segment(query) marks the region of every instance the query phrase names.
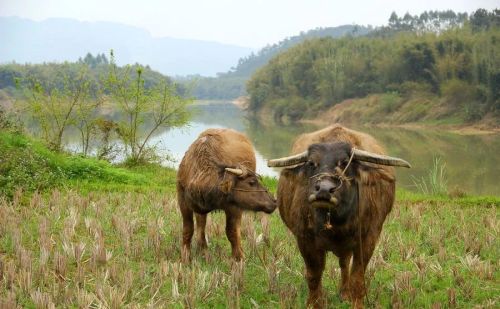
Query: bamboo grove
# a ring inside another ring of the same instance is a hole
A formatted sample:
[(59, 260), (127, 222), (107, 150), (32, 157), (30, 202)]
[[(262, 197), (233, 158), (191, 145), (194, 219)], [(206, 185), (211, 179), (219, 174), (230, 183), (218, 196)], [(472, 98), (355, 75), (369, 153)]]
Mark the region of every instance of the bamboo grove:
[[(417, 23), (410, 17), (399, 18), (393, 13), (388, 27), (381, 28), (364, 37), (326, 38), (308, 40), (273, 58), (267, 65), (256, 72), (247, 84), (247, 90), (250, 96), (250, 107), (251, 111), (270, 110), (276, 120), (286, 117), (293, 121), (305, 117), (313, 116), (347, 99), (364, 97), (370, 94), (383, 93), (393, 93), (402, 98), (419, 96), (432, 99), (442, 105), (447, 106), (450, 113), (462, 113), (465, 121), (476, 121), (489, 114), (499, 115), (500, 105), (500, 9), (490, 12), (480, 9), (469, 16), (457, 14), (451, 22), (437, 15), (428, 23)], [(418, 104), (418, 100), (413, 100), (414, 104)], [(435, 22), (440, 19), (441, 25)]]

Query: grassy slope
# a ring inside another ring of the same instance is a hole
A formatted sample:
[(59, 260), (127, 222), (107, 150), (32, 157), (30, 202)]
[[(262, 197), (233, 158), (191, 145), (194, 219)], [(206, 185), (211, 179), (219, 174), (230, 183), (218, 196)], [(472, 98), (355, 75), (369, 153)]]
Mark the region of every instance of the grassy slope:
[(485, 117), (480, 121), (470, 122), (466, 113), (458, 107), (454, 107), (443, 100), (433, 96), (427, 95), (413, 95), (407, 98), (402, 97), (396, 94), (387, 93), (385, 94), (376, 94), (370, 95), (364, 98), (350, 99), (336, 105), (320, 114), (317, 118), (320, 122), (332, 123), (337, 122), (341, 123), (372, 124), (417, 124), (420, 126), (447, 126), (456, 127), (473, 124), (475, 127), (487, 129), (499, 128), (500, 124), (498, 117)]
[(21, 187), (26, 191), (44, 190), (55, 187), (65, 187), (69, 188), (76, 187), (81, 191), (86, 192), (94, 190), (133, 191), (172, 190), (175, 186), (175, 170), (160, 168), (154, 165), (128, 169), (114, 166), (106, 162), (88, 158), (54, 153), (50, 151), (41, 143), (19, 134), (7, 133), (0, 130), (0, 193), (12, 197), (16, 188)]
[[(303, 278), (303, 263), (294, 241), (276, 213), (270, 215), (246, 213), (241, 227), (246, 258), (244, 264), (235, 264), (231, 261), (229, 243), (225, 237), (223, 213), (210, 214), (207, 226), (209, 249), (205, 256), (195, 252), (192, 266), (180, 265), (180, 250), (181, 218), (175, 200), (173, 171), (149, 167), (133, 170), (118, 168), (96, 161), (43, 152), (42, 145), (11, 135), (12, 140), (22, 140), (8, 152), (37, 153), (44, 158), (46, 172), (60, 165), (62, 181), (50, 184), (42, 193), (22, 194), (19, 190), (9, 200), (0, 197), (0, 292), (0, 307), (11, 304), (30, 308), (55, 303), (58, 307), (99, 306), (118, 308), (128, 305), (135, 307), (147, 306), (180, 308), (184, 306), (212, 308), (240, 307), (303, 307), (307, 294), (307, 287)], [(370, 291), (366, 301), (368, 306), (429, 307), (437, 303), (447, 307), (497, 307), (499, 300), (499, 213), (500, 199), (492, 197), (472, 197), (457, 199), (424, 196), (398, 190), (398, 200), (386, 223), (380, 242), (371, 261), (367, 277)], [(337, 293), (340, 274), (336, 257), (329, 255), (323, 280), (330, 307), (350, 307), (338, 300)], [(1, 139), (0, 152), (7, 143), (5, 134)], [(275, 188), (276, 180), (266, 179), (268, 186)]]

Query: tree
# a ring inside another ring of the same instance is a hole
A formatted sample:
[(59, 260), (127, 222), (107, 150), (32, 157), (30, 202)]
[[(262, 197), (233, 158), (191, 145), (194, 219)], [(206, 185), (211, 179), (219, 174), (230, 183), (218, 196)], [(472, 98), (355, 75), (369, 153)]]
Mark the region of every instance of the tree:
[[(90, 110), (97, 107), (94, 105), (88, 105), (91, 93), (92, 85), (85, 66), (81, 67), (79, 71), (75, 72), (68, 69), (68, 65), (64, 65), (57, 71), (52, 73), (59, 77), (54, 82), (42, 81), (34, 76), (29, 76), (20, 82), (25, 91), (28, 105), (27, 110), (36, 121), (40, 127), (42, 133), (42, 137), (53, 151), (61, 151), (63, 148), (63, 136), (69, 126), (74, 125), (79, 121), (86, 121), (90, 122), (89, 118), (94, 113)], [(77, 113), (79, 111), (88, 110), (86, 113)]]
[[(103, 101), (103, 96), (100, 89), (96, 87), (96, 92), (91, 94), (90, 91), (86, 91), (88, 95), (83, 96), (78, 102), (75, 109), (75, 116), (74, 125), (78, 130), (80, 134), (81, 142), (81, 150), (83, 156), (87, 156), (89, 152), (92, 136), (96, 134), (97, 129), (97, 125), (96, 121), (98, 116), (99, 109), (102, 105)], [(90, 82), (88, 85), (90, 86)]]
[[(149, 88), (145, 87), (145, 82), (143, 76), (143, 68), (139, 65), (127, 66), (125, 70), (118, 71), (115, 62), (113, 52), (111, 52), (110, 63), (110, 70), (107, 82), (107, 87), (112, 99), (118, 106), (124, 115), (118, 122), (118, 134), (126, 148), (127, 162), (132, 165), (151, 161), (156, 155), (154, 147), (148, 144), (152, 136), (158, 129), (163, 127), (167, 128), (183, 126), (187, 123), (190, 115), (187, 106), (193, 100), (184, 98), (177, 94), (175, 86), (165, 79)], [(130, 74), (133, 68), (135, 74)]]
[(434, 90), (437, 90), (437, 83), (434, 71), (435, 71), (435, 57), (431, 47), (425, 42), (417, 42), (405, 47), (402, 55), (404, 74), (409, 81), (425, 81), (432, 85)]

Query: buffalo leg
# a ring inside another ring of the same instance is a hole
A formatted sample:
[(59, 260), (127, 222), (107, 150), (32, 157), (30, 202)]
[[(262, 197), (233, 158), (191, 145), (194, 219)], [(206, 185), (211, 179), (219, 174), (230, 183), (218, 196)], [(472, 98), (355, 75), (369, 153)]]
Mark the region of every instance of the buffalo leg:
[(340, 292), (340, 296), (342, 300), (347, 300), (351, 299), (351, 293), (349, 288), (350, 268), (350, 261), (352, 256), (352, 252), (346, 252), (339, 256), (339, 265), (341, 269), (341, 279)]
[(306, 278), (309, 290), (309, 294), (307, 302), (307, 307), (318, 308), (325, 308), (325, 300), (322, 294), (322, 283), (321, 285), (322, 276), (325, 266), (326, 251), (316, 249), (314, 245), (310, 245), (315, 241), (303, 239), (298, 241), (299, 248), (306, 265)]
[(354, 248), (353, 259), (353, 264), (351, 269), (350, 282), (350, 288), (352, 300), (352, 304), (354, 308), (363, 308), (363, 299), (366, 294), (365, 278), (365, 274), (366, 268), (375, 248), (377, 237), (364, 237), (361, 247), (359, 244)]
[(241, 246), (241, 240), (240, 231), (242, 212), (241, 210), (232, 207), (225, 210), (226, 216), (226, 233), (227, 237), (231, 244), (232, 250), (232, 256), (236, 261), (240, 261), (243, 257), (243, 252)]
[(199, 214), (195, 213), (196, 221), (197, 244), (200, 251), (204, 251), (207, 247), (207, 244), (205, 232), (206, 224), (207, 214)]
[(189, 263), (191, 256), (191, 241), (194, 231), (193, 210), (189, 207), (186, 204), (182, 199), (179, 199), (179, 204), (183, 220), (182, 244), (181, 254), (183, 263)]

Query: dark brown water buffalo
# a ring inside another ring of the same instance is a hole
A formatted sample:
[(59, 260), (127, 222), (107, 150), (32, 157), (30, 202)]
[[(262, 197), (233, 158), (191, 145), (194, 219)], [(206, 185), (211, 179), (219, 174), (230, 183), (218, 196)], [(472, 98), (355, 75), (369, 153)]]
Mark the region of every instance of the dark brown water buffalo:
[(281, 172), (278, 187), (278, 202), (281, 218), (296, 237), (298, 247), (306, 265), (306, 278), (309, 289), (308, 305), (318, 308), (324, 307), (325, 299), (322, 295), (321, 282), (327, 251), (331, 251), (338, 257), (341, 270), (340, 296), (344, 299), (351, 300), (354, 307), (363, 307), (363, 298), (366, 292), (364, 274), (382, 229), (385, 218), (392, 208), (395, 194), (395, 179), (393, 166), (411, 166), (404, 160), (383, 155), (384, 151), (371, 136), (337, 125), (333, 125), (322, 130), (299, 136), (293, 145), (292, 156), (269, 161), (268, 165), (274, 167), (289, 167)]
[(273, 212), (277, 206), (275, 200), (259, 182), (256, 172), (256, 163), (254, 150), (249, 140), (242, 134), (230, 129), (207, 129), (193, 143), (184, 155), (178, 170), (177, 187), (178, 204), (183, 218), (183, 238), (182, 247), (183, 259), (187, 262), (190, 258), (190, 245), (194, 230), (193, 213), (195, 214), (198, 246), (203, 250), (207, 247), (205, 233), (206, 217), (209, 212), (219, 209), (224, 211), (226, 215), (226, 234), (232, 246), (232, 256), (237, 260), (241, 260), (243, 256), (240, 238), (240, 226), (242, 214), (242, 210), (263, 211), (267, 213)]

